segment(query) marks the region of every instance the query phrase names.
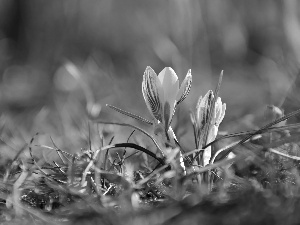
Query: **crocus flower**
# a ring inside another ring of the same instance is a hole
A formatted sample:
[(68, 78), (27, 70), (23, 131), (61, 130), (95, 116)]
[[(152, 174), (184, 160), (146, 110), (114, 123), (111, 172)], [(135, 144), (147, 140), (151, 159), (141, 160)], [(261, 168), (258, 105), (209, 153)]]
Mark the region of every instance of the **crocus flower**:
[[(197, 145), (196, 147), (200, 149), (208, 143), (214, 141), (217, 135), (219, 126), (225, 116), (226, 104), (222, 104), (221, 98), (219, 96), (215, 102), (214, 112), (212, 115), (211, 122), (207, 136), (207, 140), (204, 140), (205, 135), (204, 133), (205, 127), (208, 123), (211, 106), (212, 102), (213, 104), (214, 96), (213, 91), (209, 90), (204, 97), (200, 96), (196, 108), (195, 114), (192, 119), (195, 129)], [(208, 164), (211, 157), (211, 147), (209, 146), (204, 150), (202, 162), (203, 166)]]
[(190, 91), (192, 79), (191, 70), (189, 70), (179, 89), (179, 83), (178, 78), (174, 70), (170, 67), (165, 68), (157, 75), (153, 69), (149, 65), (146, 69), (143, 77), (142, 88), (143, 95), (148, 109), (152, 115), (162, 127), (168, 140), (169, 138), (168, 133), (173, 116), (177, 105), (184, 100)]

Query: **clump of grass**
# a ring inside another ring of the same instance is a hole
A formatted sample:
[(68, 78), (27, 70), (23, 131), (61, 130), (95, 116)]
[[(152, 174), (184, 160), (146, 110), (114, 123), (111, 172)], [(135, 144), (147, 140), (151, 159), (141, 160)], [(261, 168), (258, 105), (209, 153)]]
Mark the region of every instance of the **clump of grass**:
[[(170, 68), (166, 68), (157, 76), (149, 66), (145, 72), (143, 83), (143, 95), (153, 120), (148, 120), (113, 106), (107, 105), (112, 109), (145, 123), (149, 128), (150, 132), (129, 123), (91, 120), (88, 125), (88, 139), (86, 149), (72, 153), (62, 150), (56, 143), (55, 139), (50, 138), (52, 145), (45, 145), (36, 141), (39, 134), (34, 135), (1, 170), (0, 196), (1, 202), (1, 222), (8, 224), (136, 224), (281, 224), (294, 224), (299, 220), (297, 212), (300, 206), (299, 145), (299, 124), (285, 124), (286, 120), (300, 113), (300, 109), (284, 116), (278, 108), (271, 106), (271, 121), (260, 129), (217, 137), (218, 127), (225, 114), (225, 106), (218, 97), (223, 74), (222, 72), (214, 96), (212, 91), (198, 101), (196, 111), (191, 114), (195, 138), (195, 149), (183, 150), (171, 127), (171, 122), (177, 106), (189, 93), (192, 79), (190, 70), (179, 89), (177, 74)], [(91, 126), (94, 124), (104, 129), (106, 125), (128, 127), (132, 130), (127, 135), (127, 142), (114, 142), (115, 133), (110, 139), (104, 135), (103, 129), (97, 129), (100, 141), (98, 144), (93, 143)], [(46, 149), (58, 155), (56, 159), (51, 161), (34, 155), (33, 148)], [(234, 137), (240, 139), (216, 150), (214, 144), (222, 140)], [(144, 142), (136, 136), (141, 134), (151, 142)], [(138, 160), (138, 166), (134, 166)]]

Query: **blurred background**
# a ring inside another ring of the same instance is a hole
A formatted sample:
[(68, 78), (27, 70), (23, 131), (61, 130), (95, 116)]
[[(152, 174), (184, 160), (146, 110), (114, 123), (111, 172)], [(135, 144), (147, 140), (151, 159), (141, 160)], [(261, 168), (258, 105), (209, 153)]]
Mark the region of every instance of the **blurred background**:
[[(283, 1), (275, 0), (260, 1), (256, 0), (179, 0), (163, 1), (129, 0), (125, 1), (111, 0), (54, 0), (50, 1), (32, 0), (0, 0), (0, 105), (2, 126), (8, 131), (1, 138), (8, 140), (18, 131), (26, 142), (37, 131), (57, 137), (56, 141), (67, 149), (86, 145), (88, 126), (86, 115), (102, 120), (132, 122), (134, 121), (106, 108), (104, 104), (111, 104), (150, 119), (141, 91), (142, 76), (146, 66), (151, 66), (158, 74), (165, 66), (171, 66), (176, 72), (181, 82), (189, 69), (192, 69), (193, 79), (192, 89), (186, 100), (181, 104), (173, 121), (173, 126), (180, 137), (188, 136), (182, 141), (187, 148), (193, 148), (192, 126), (189, 121), (189, 112), (195, 105), (198, 98), (210, 89), (215, 89), (220, 71), (225, 70), (220, 93), (223, 102), (227, 103), (226, 117), (220, 127), (220, 131), (233, 132), (254, 129), (262, 124), (263, 113), (268, 103), (278, 106), (289, 112), (298, 108), (300, 95), (297, 91), (300, 57), (300, 3), (296, 0)], [(62, 136), (70, 138), (71, 142), (60, 141)], [(79, 132), (82, 138), (74, 138)], [(44, 141), (49, 143), (49, 135)], [(124, 137), (129, 137), (127, 132)]]

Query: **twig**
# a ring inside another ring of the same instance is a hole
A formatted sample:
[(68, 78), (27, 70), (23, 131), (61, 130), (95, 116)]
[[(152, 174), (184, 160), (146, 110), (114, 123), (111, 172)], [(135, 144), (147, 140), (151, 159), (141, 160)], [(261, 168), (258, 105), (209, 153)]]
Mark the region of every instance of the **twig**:
[(165, 161), (162, 159), (156, 156), (155, 154), (148, 150), (138, 145), (131, 143), (118, 143), (118, 144), (106, 146), (107, 147), (102, 148), (102, 152), (104, 150), (109, 150), (115, 148), (126, 147), (135, 149), (143, 152), (149, 155), (158, 161), (161, 165), (165, 165)]
[(127, 159), (138, 153), (140, 152), (138, 151), (135, 152), (124, 158), (125, 161)]
[(58, 164), (54, 161), (53, 162), (53, 163), (59, 170), (62, 174), (66, 174), (65, 173)]
[(97, 149), (99, 150), (96, 150), (93, 156), (93, 159), (91, 160), (90, 161), (83, 173), (82, 175), (81, 186), (85, 186), (84, 185), (86, 181), (86, 178), (88, 173), (93, 166), (94, 165), (94, 161), (98, 155), (101, 150), (102, 149)]
[(267, 150), (275, 154), (288, 158), (294, 160), (300, 161), (300, 157), (294, 156), (289, 155), (281, 152), (275, 149), (271, 148), (270, 148)]
[[(300, 128), (300, 123), (296, 123), (294, 124), (290, 124), (278, 127), (271, 127), (266, 130), (260, 131), (262, 132), (257, 134), (259, 134), (268, 133), (278, 131), (284, 130), (295, 129)], [(249, 135), (259, 131), (260, 130), (254, 130), (252, 131), (247, 131), (236, 133), (229, 134), (221, 136), (212, 142), (208, 144), (211, 145), (221, 140), (232, 137), (237, 137), (245, 135)]]
[(153, 125), (154, 124), (150, 121), (142, 117), (129, 112), (121, 109), (117, 107), (107, 104), (105, 105), (112, 109), (122, 114), (130, 117), (145, 123), (149, 125)]
[(130, 124), (122, 123), (110, 122), (100, 121), (96, 121), (97, 123), (106, 124), (110, 124), (114, 125), (123, 126), (131, 127), (137, 130), (138, 130), (143, 133), (151, 139), (155, 145), (161, 152), (163, 155), (163, 152), (161, 148), (152, 135), (151, 135), (142, 129), (136, 126)]
[(137, 189), (138, 188), (142, 185), (147, 182), (155, 175), (162, 171), (168, 167), (168, 165), (165, 165), (161, 167), (154, 171), (149, 175), (145, 178), (139, 181), (136, 185)]
[[(109, 151), (108, 148), (105, 154), (104, 163), (104, 169), (107, 170), (108, 168), (107, 162), (108, 160), (108, 153)], [(109, 144), (110, 146), (115, 136), (113, 136), (110, 141)]]
[[(95, 169), (94, 177), (96, 186), (95, 189), (98, 196), (101, 196), (102, 194), (100, 189), (101, 185), (100, 180), (101, 182), (101, 175), (98, 170)], [(100, 168), (100, 153), (96, 159), (96, 164), (95, 166), (96, 168)]]
[(64, 164), (67, 164), (63, 159), (61, 154), (63, 154), (63, 156), (69, 161), (67, 162), (71, 162), (70, 159), (69, 159), (64, 155), (68, 155), (72, 157), (73, 157), (73, 155), (64, 151), (63, 151), (59, 148), (57, 146), (54, 142), (51, 136), (50, 137), (50, 138), (52, 142), (52, 143), (56, 149), (55, 149), (58, 155)]
[(188, 179), (192, 178), (194, 176), (208, 171), (213, 169), (227, 165), (239, 160), (240, 160), (247, 157), (246, 155), (239, 155), (234, 158), (221, 160), (213, 164), (209, 164), (206, 166), (201, 168), (195, 172), (193, 172), (189, 174), (182, 178), (181, 178), (183, 182)]
[(6, 173), (5, 171), (5, 175), (3, 179), (3, 183), (6, 183), (9, 175), (11, 171), (11, 170), (19, 156), (21, 155), (28, 145), (27, 142), (18, 152), (13, 159), (11, 163), (7, 168)]
[[(123, 153), (123, 154), (119, 163), (121, 163), (121, 165), (123, 165), (126, 153), (126, 148), (125, 146)], [(128, 138), (127, 139), (126, 143), (128, 143), (131, 137), (135, 131), (134, 129), (130, 134)]]
[(23, 210), (21, 209), (23, 208), (19, 207), (21, 205), (20, 198), (21, 193), (19, 189), (20, 187), (24, 182), (28, 176), (29, 174), (29, 172), (27, 168), (26, 169), (24, 163), (23, 165), (22, 172), (19, 177), (16, 181), (13, 186), (13, 191), (12, 195), (14, 210), (15, 208), (16, 215), (20, 216), (21, 215)]
[[(255, 132), (248, 135), (244, 138), (241, 140), (236, 144), (228, 148), (225, 153), (221, 156), (220, 156), (218, 160), (222, 160), (223, 159), (238, 146), (249, 140), (249, 139), (255, 135), (260, 134), (266, 131), (271, 127), (276, 124), (277, 124), (294, 116), (300, 113), (300, 109), (297, 110), (288, 114), (287, 115), (277, 119), (264, 126), (260, 129)], [(204, 149), (210, 145), (212, 144), (210, 142), (209, 144), (203, 147), (203, 149)], [(220, 154), (216, 155), (215, 153), (214, 159), (217, 160), (217, 156)], [(213, 162), (212, 159), (211, 162)]]
[(183, 154), (183, 155), (181, 156), (186, 157), (200, 151), (204, 151), (204, 149), (197, 149), (193, 150), (189, 152)]

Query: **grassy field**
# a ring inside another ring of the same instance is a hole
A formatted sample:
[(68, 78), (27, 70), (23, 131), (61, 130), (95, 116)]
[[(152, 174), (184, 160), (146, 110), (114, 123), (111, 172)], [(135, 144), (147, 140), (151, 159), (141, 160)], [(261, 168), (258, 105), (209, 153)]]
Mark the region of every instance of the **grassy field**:
[(184, 1), (72, 1), (0, 1), (0, 131), (0, 224), (120, 224), (124, 225), (215, 224), (298, 224), (300, 207), (299, 84), (300, 37), (299, 3), (295, 1), (204, 1), (200, 0)]

